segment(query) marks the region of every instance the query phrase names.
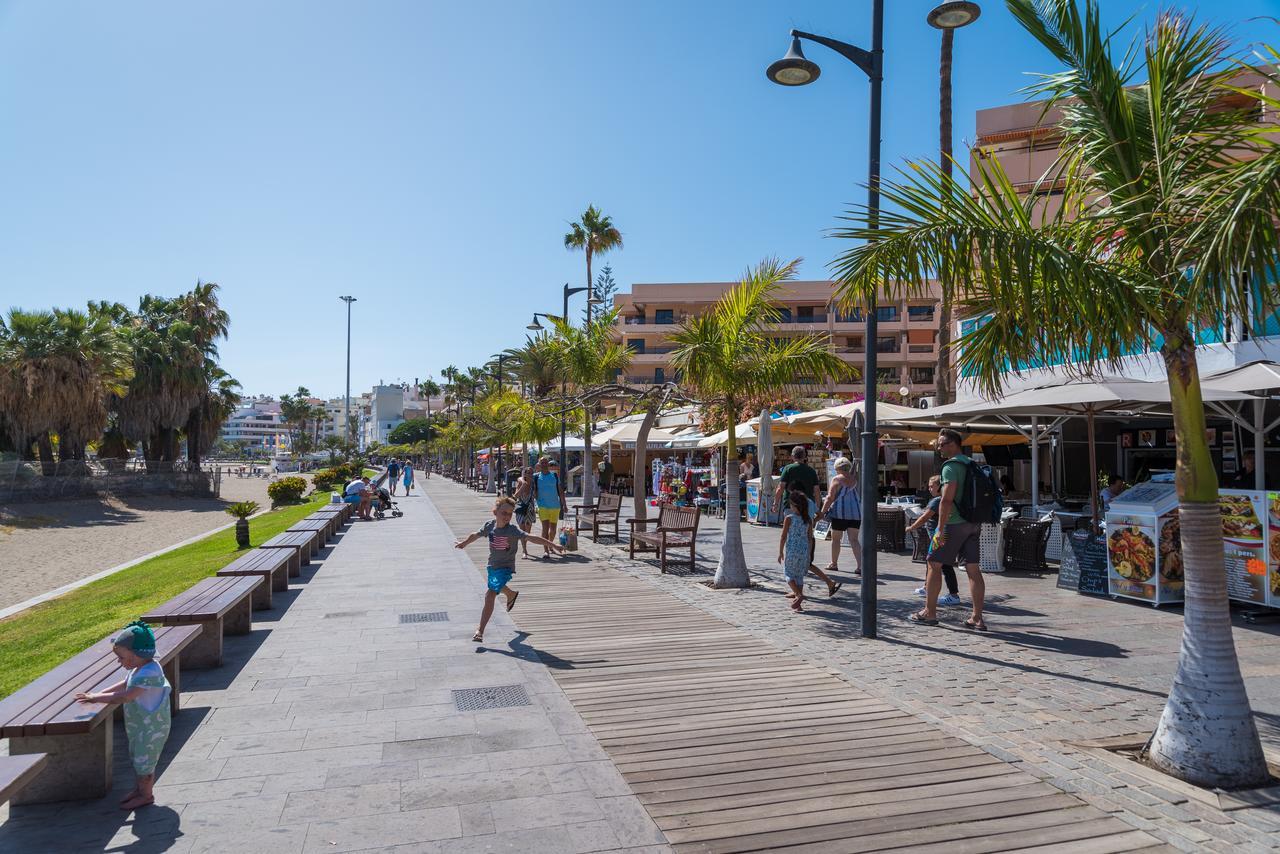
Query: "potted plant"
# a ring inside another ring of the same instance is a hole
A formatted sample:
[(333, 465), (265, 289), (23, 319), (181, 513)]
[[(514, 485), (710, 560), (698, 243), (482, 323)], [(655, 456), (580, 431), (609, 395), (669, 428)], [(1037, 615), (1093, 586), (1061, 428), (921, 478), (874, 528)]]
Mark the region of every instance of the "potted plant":
[(248, 517), (257, 512), (259, 508), (259, 503), (252, 501), (241, 501), (230, 504), (225, 508), (227, 513), (237, 518), (235, 529), (236, 535), (237, 547), (241, 549), (248, 548), (250, 544)]

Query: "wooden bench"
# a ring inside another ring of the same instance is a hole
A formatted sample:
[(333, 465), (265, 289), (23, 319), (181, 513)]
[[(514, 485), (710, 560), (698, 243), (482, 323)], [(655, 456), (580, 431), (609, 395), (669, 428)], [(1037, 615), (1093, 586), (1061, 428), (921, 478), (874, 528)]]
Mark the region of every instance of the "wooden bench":
[(316, 511), (308, 515), (303, 521), (317, 521), (324, 522), (325, 526), (324, 530), (326, 539), (331, 539), (336, 536), (343, 526), (343, 520), (337, 515), (331, 512)]
[(15, 756), (0, 757), (0, 806), (6, 802), (35, 778), (48, 763), (47, 753), (32, 753)]
[(252, 595), (252, 606), (255, 610), (272, 608), (272, 592), (288, 590), (288, 568), (294, 557), (291, 550), (273, 549), (255, 549), (217, 572), (216, 577), (257, 576), (261, 577), (267, 582), (256, 587)]
[[(665, 573), (669, 549), (689, 549), (689, 564), (692, 569), (696, 564), (696, 536), (700, 514), (692, 507), (677, 507), (668, 505), (661, 507), (658, 519), (628, 519), (631, 528), (630, 545), (630, 556), (634, 559), (636, 551), (656, 551), (659, 556), (661, 572)], [(652, 531), (643, 530), (644, 526), (656, 522), (658, 527)]]
[(149, 623), (169, 626), (197, 624), (202, 627), (201, 636), (182, 651), (181, 664), (188, 668), (218, 667), (223, 663), (223, 635), (248, 634), (251, 630), (252, 594), (256, 588), (269, 582), (259, 576), (228, 576), (207, 578), (170, 600), (148, 611), (142, 618)]
[(332, 526), (332, 520), (325, 518), (316, 519), (308, 517), (294, 524), (287, 529), (287, 532), (309, 531), (318, 533), (319, 537), (319, 544), (322, 546), (326, 543), (329, 537), (329, 532)]
[(310, 564), (312, 555), (319, 551), (319, 538), (316, 532), (286, 532), (271, 538), (260, 545), (259, 549), (292, 549), (296, 555), (297, 564), (299, 568), (297, 573), (293, 572), (292, 565), (289, 573), (291, 577), (301, 574), (300, 566)]
[(324, 516), (333, 516), (336, 520), (336, 530), (340, 530), (345, 525), (348, 520), (348, 514), (347, 509), (352, 505), (342, 504), (340, 505), (327, 505), (319, 509), (311, 515), (315, 517)]
[[(107, 637), (0, 701), (0, 738), (8, 738), (10, 756), (46, 753), (49, 761), (43, 772), (12, 797), (14, 804), (22, 804), (103, 797), (112, 786), (114, 704), (84, 704), (75, 699), (76, 693), (103, 691), (126, 676), (112, 649), (112, 639)], [(198, 625), (155, 628), (157, 646), (155, 660), (162, 666), (172, 687), (171, 708), (175, 714), (179, 711), (180, 679), (180, 653), (202, 633)]]
[(601, 526), (612, 525), (615, 540), (619, 539), (619, 517), (622, 505), (621, 495), (606, 493), (601, 495), (595, 504), (586, 504), (574, 507), (574, 529), (578, 531), (584, 523), (591, 527), (593, 542), (598, 542)]

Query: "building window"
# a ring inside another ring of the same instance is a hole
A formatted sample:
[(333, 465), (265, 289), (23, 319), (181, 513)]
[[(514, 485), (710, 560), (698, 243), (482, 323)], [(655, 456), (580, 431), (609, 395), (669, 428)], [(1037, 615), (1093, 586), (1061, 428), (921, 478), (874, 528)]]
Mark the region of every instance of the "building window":
[(876, 338), (876, 351), (879, 353), (896, 353), (900, 352), (900, 344), (897, 336), (883, 337)]
[(910, 378), (912, 383), (917, 383), (925, 385), (929, 385), (934, 383), (934, 367), (912, 367), (910, 370)]
[(917, 322), (933, 321), (935, 314), (934, 306), (930, 305), (923, 305), (921, 306), (908, 306), (908, 321)]
[(798, 318), (802, 321), (810, 322), (814, 319), (814, 308), (811, 306), (802, 306), (797, 309)]
[(778, 321), (782, 323), (788, 323), (792, 322), (792, 310), (788, 307), (778, 307)]
[(859, 307), (852, 309), (838, 309), (836, 315), (837, 322), (848, 323), (860, 323), (864, 320), (862, 311)]
[(899, 380), (899, 369), (895, 367), (889, 368), (877, 368), (877, 381), (880, 383), (897, 383)]
[(890, 322), (898, 320), (898, 310), (897, 306), (883, 306), (877, 308), (877, 321)]
[(660, 368), (655, 368), (654, 377), (654, 384), (661, 384), (666, 382), (664, 369), (659, 367)]
[(660, 309), (654, 311), (654, 323), (660, 325), (670, 325), (674, 324), (674, 310), (670, 309)]
[(645, 354), (645, 341), (642, 339), (631, 339), (626, 342), (626, 345), (631, 352), (635, 354)]

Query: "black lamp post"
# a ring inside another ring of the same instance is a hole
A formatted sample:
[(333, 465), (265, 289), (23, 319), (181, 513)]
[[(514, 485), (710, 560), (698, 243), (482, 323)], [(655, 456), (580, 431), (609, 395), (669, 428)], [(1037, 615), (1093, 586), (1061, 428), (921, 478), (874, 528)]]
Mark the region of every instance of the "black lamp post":
[[(792, 43), (787, 55), (769, 66), (766, 73), (770, 80), (783, 86), (800, 86), (813, 82), (821, 75), (818, 65), (804, 57), (800, 43), (804, 39), (827, 46), (851, 61), (866, 74), (870, 82), (868, 222), (871, 229), (878, 228), (882, 105), (884, 0), (873, 0), (872, 23), (872, 49), (868, 51), (844, 42), (796, 30), (791, 31)], [(864, 392), (864, 420), (861, 435), (861, 491), (864, 510), (861, 531), (861, 632), (863, 637), (876, 638), (877, 575), (876, 512), (878, 489), (876, 402), (877, 375), (876, 360), (877, 296), (873, 291), (868, 300), (865, 333)]]
[[(560, 460), (560, 475), (567, 482), (567, 461), (566, 456), (567, 434), (567, 420), (563, 408), (563, 403), (567, 395), (567, 381), (562, 376), (562, 404), (561, 427)], [(585, 287), (570, 288), (566, 282), (563, 286), (563, 306), (562, 313), (559, 317), (568, 322), (568, 300), (571, 295), (589, 290)], [(539, 323), (538, 318), (558, 319), (555, 315), (544, 313), (534, 313), (532, 321), (526, 328), (535, 331), (540, 331), (545, 328)], [(589, 305), (599, 300), (588, 299)]]

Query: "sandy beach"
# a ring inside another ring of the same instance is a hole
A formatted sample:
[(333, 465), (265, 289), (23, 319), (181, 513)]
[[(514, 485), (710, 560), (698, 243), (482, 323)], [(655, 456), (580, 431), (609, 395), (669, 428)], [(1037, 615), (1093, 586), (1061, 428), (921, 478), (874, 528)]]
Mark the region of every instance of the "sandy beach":
[(251, 499), (268, 508), (267, 479), (223, 477), (220, 500), (197, 499), (174, 496), (122, 497), (103, 500), (79, 500), (34, 503), (18, 506), (0, 504), (0, 609), (207, 532), (233, 521), (223, 510), (227, 503)]

